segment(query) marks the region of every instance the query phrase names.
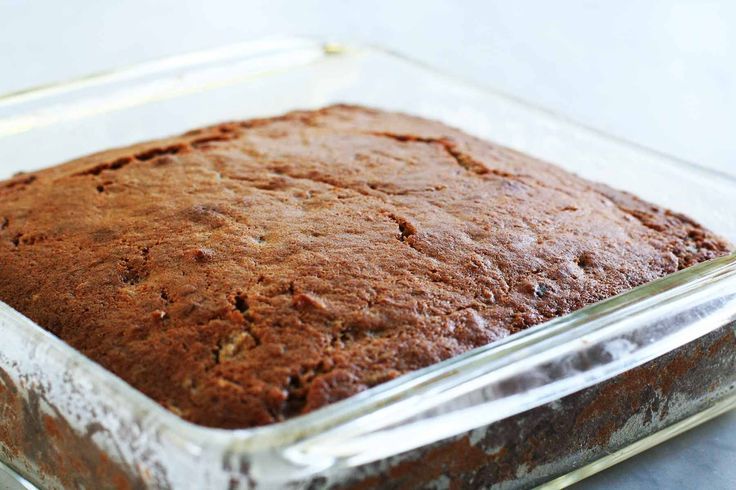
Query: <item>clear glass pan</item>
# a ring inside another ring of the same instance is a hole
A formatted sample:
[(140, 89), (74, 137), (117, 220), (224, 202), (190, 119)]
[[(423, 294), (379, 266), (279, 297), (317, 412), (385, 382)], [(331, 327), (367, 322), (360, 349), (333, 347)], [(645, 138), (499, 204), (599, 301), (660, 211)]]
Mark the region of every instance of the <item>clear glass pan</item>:
[[(0, 370), (25, 398), (42, 397), (41, 412), (60, 417), (106, 457), (117, 462), (130, 481), (158, 487), (189, 488), (241, 488), (340, 484), (384, 472), (414, 451), (446, 439), (483, 428), (606, 381), (671, 352), (736, 320), (736, 255), (697, 266), (442, 363), (411, 374), (311, 414), (268, 427), (231, 431), (202, 428), (181, 420), (0, 302)], [(687, 214), (736, 243), (736, 182), (733, 178), (611, 138), (484, 88), (474, 87), (383, 50), (369, 47), (326, 45), (312, 40), (291, 38), (244, 44), (171, 58), (63, 84), (0, 97), (0, 178), (107, 148), (173, 134), (220, 121), (276, 114), (298, 108), (312, 108), (338, 102), (363, 104), (438, 119), (479, 136), (550, 161), (587, 178), (627, 190), (653, 202)], [(6, 450), (0, 457), (35, 482), (52, 487), (65, 485), (64, 476), (43, 468), (25, 452)], [(715, 396), (726, 399), (731, 383)]]

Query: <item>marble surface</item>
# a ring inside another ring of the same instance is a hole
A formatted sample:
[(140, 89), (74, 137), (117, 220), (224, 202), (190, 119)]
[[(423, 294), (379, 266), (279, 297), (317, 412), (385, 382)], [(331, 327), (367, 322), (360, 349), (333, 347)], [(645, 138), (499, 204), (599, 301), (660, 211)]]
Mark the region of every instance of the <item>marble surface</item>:
[[(659, 1), (521, 0), (517, 1), (393, 0), (254, 1), (134, 0), (120, 2), (0, 0), (0, 94), (166, 55), (267, 36), (304, 34), (331, 39), (350, 39), (392, 47), (459, 76), (501, 90), (607, 132), (736, 176), (736, 147), (733, 134), (736, 123), (736, 28), (736, 1)], [(736, 414), (729, 414), (579, 484), (584, 488), (736, 488)]]

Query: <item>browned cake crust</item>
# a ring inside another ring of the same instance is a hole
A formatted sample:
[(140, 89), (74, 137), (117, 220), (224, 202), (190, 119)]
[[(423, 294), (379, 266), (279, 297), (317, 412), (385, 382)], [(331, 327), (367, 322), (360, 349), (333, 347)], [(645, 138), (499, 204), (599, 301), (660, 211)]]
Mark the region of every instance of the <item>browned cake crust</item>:
[(223, 124), (172, 138), (104, 152), (0, 183), (0, 298), (180, 416), (203, 425), (230, 428), (268, 424), (315, 409), (406, 373), (442, 360), (704, 260), (725, 254), (730, 245), (684, 216), (653, 206), (627, 194), (585, 181), (558, 168), (431, 121), (353, 106), (335, 106), (312, 112), (294, 112), (278, 118)]

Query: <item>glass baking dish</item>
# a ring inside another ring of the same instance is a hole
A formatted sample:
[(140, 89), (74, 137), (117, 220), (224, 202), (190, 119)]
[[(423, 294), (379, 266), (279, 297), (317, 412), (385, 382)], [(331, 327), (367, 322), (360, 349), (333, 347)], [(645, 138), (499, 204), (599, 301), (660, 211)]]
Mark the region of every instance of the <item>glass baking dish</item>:
[[(736, 406), (736, 255), (696, 266), (460, 356), (400, 378), (313, 413), (267, 427), (231, 431), (199, 427), (178, 418), (4, 304), (0, 302), (0, 460), (33, 483), (42, 487), (181, 488), (444, 488), (452, 482), (475, 487), (562, 487)], [(321, 43), (311, 39), (289, 38), (241, 44), (179, 56), (69, 82), (0, 97), (0, 179), (106, 148), (169, 135), (225, 120), (273, 115), (294, 109), (314, 108), (337, 102), (356, 103), (438, 119), (479, 136), (516, 149), (688, 215), (736, 243), (736, 179), (614, 139), (485, 88), (475, 87), (379, 48)]]

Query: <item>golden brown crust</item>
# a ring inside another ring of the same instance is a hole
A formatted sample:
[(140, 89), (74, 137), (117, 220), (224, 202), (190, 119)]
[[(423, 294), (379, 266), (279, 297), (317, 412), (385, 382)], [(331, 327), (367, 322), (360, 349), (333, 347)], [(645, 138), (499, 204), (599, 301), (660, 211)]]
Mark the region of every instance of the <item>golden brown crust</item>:
[(0, 183), (0, 298), (171, 410), (198, 424), (228, 428), (263, 425), (310, 411), (400, 375), (431, 364), (728, 251), (730, 245), (682, 215), (659, 209), (634, 197), (579, 178), (547, 164), (435, 122), (353, 106), (333, 106), (318, 111), (289, 113), (283, 117), (222, 124), (171, 138), (105, 152)]

